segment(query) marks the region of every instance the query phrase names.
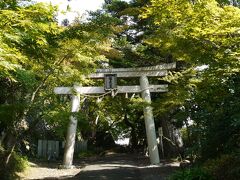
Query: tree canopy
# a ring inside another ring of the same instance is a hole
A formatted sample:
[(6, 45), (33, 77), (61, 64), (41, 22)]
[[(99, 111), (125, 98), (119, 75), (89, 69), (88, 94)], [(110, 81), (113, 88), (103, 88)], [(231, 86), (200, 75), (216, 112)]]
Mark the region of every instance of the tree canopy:
[[(184, 158), (189, 156), (197, 162), (205, 162), (212, 159), (220, 158), (222, 163), (229, 159), (237, 163), (235, 156), (239, 157), (240, 131), (239, 97), (240, 87), (240, 1), (212, 0), (191, 1), (187, 0), (134, 0), (127, 2), (116, 0), (106, 0), (102, 10), (90, 13), (86, 21), (76, 18), (72, 25), (66, 21), (62, 26), (57, 23), (57, 8), (43, 3), (33, 3), (29, 1), (0, 1), (0, 131), (1, 135), (0, 144), (3, 148), (0, 158), (3, 158), (4, 168), (8, 168), (11, 155), (16, 146), (24, 139), (33, 142), (34, 137), (42, 136), (43, 129), (51, 129), (51, 135), (64, 140), (69, 114), (69, 97), (58, 97), (52, 93), (55, 86), (71, 86), (75, 83), (85, 85), (103, 85), (101, 81), (93, 82), (84, 77), (98, 67), (136, 67), (154, 65), (176, 61), (178, 67), (164, 78), (150, 79), (150, 82), (165, 83), (169, 84), (169, 92), (162, 94), (152, 94), (155, 119), (157, 126), (164, 126), (164, 136), (171, 137), (167, 132), (167, 126), (181, 129), (184, 142)], [(100, 102), (96, 102), (97, 98), (88, 98), (82, 104), (82, 111), (78, 113), (79, 121), (79, 136), (90, 139), (102, 132), (109, 133), (115, 138), (124, 135), (130, 137), (132, 148), (146, 145), (143, 126), (142, 108), (145, 104), (138, 95), (129, 99), (118, 95), (113, 103), (111, 97), (106, 97)], [(119, 80), (118, 85), (139, 84), (137, 79), (131, 78), (127, 80)], [(170, 143), (165, 141), (165, 145)]]

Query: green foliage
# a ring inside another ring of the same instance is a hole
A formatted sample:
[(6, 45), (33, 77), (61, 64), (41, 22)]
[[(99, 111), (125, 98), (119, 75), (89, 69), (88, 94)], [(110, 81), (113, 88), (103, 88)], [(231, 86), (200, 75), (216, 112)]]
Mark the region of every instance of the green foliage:
[[(106, 59), (98, 51), (103, 46), (99, 42), (103, 43), (108, 40), (108, 33), (104, 31), (105, 29), (94, 28), (99, 22), (84, 23), (78, 22), (68, 27), (62, 27), (58, 26), (55, 17), (57, 10), (54, 6), (39, 3), (37, 4), (30, 4), (25, 6), (21, 6), (16, 9), (1, 10), (0, 18), (1, 22), (0, 39), (1, 43), (0, 48), (0, 78), (4, 81), (10, 81), (8, 86), (4, 87), (9, 93), (11, 88), (15, 88), (15, 92), (21, 92), (19, 97), (13, 96), (17, 100), (21, 98), (25, 100), (26, 104), (32, 105), (32, 101), (43, 101), (42, 97), (53, 91), (53, 87), (59, 84), (71, 85), (78, 79), (79, 82), (83, 82), (83, 75), (92, 71), (95, 66), (95, 62)], [(39, 93), (44, 87), (46, 91)]]
[[(216, 157), (223, 153), (230, 153), (236, 150), (239, 146), (239, 128), (238, 124), (239, 108), (238, 96), (239, 88), (239, 72), (240, 68), (239, 53), (240, 37), (239, 33), (240, 21), (240, 9), (230, 5), (224, 5), (220, 6), (215, 0), (207, 1), (188, 1), (182, 0), (172, 1), (152, 0), (150, 5), (146, 6), (143, 10), (142, 18), (152, 19), (156, 29), (150, 36), (146, 36), (145, 41), (148, 44), (161, 49), (164, 54), (171, 53), (174, 59), (178, 59), (177, 71), (162, 79), (172, 84), (169, 89), (169, 93), (161, 96), (161, 99), (154, 104), (157, 113), (161, 116), (167, 116), (175, 126), (180, 127), (185, 125), (188, 137), (186, 145), (191, 155), (193, 153), (202, 160)], [(189, 125), (190, 119), (192, 123)]]
[[(143, 40), (145, 36), (151, 34), (152, 31), (154, 31), (155, 26), (152, 22), (151, 18), (147, 19), (143, 19), (139, 18), (139, 13), (141, 12), (141, 8), (145, 5), (149, 3), (149, 1), (132, 1), (128, 3), (123, 1), (118, 0), (114, 1), (106, 1), (103, 12), (109, 16), (109, 13), (113, 19), (118, 18), (119, 20), (115, 26), (118, 31), (114, 31), (115, 35), (113, 43), (113, 50), (105, 55), (109, 58), (109, 62), (111, 66), (118, 67), (128, 67), (145, 66), (157, 64), (157, 63), (166, 61), (161, 52), (161, 49), (152, 46), (152, 45), (144, 43)], [(118, 52), (119, 56), (115, 56), (116, 52)], [(114, 54), (111, 52), (115, 52)]]
[(238, 155), (221, 155), (219, 158), (211, 160), (208, 160), (204, 163), (203, 168), (214, 177), (219, 180), (229, 179), (230, 180), (238, 180), (240, 177), (240, 159)]
[(189, 180), (205, 180), (203, 179), (210, 180), (215, 180), (213, 179), (220, 180), (224, 180), (226, 179), (231, 180), (235, 180), (239, 179), (240, 175), (240, 160), (238, 154), (233, 154), (229, 155), (221, 155), (219, 158), (207, 160), (201, 167), (196, 167), (184, 169), (178, 171), (172, 175), (169, 179), (172, 180), (182, 180), (180, 179)]
[[(92, 12), (87, 22), (81, 22), (77, 20), (71, 25), (63, 27), (58, 25), (56, 21), (56, 7), (43, 4), (30, 4), (19, 7), (17, 3), (23, 1), (1, 1), (0, 6), (0, 122), (1, 131), (13, 132), (19, 135), (23, 134), (22, 122), (26, 121), (30, 133), (36, 125), (47, 127), (58, 137), (64, 137), (69, 119), (69, 98), (57, 98), (52, 91), (55, 86), (71, 86), (75, 83), (80, 83), (86, 85), (93, 83), (86, 80), (85, 75), (92, 72), (94, 68), (104, 66), (103, 62), (107, 62), (114, 67), (132, 67), (152, 65), (178, 60), (176, 72), (170, 72), (167, 77), (159, 79), (159, 83), (169, 83), (169, 92), (159, 95), (153, 95), (153, 106), (157, 117), (164, 117), (177, 127), (187, 126), (184, 131), (185, 145), (188, 153), (203, 160), (217, 157), (223, 154), (233, 153), (239, 148), (240, 140), (239, 88), (240, 80), (240, 11), (238, 7), (229, 5), (231, 1), (212, 0), (193, 1), (181, 0), (134, 0), (128, 3), (117, 0), (106, 1), (103, 11)], [(96, 103), (94, 99), (85, 100), (82, 106), (82, 113), (74, 114), (79, 120), (78, 125), (83, 137), (89, 137), (90, 131), (100, 131), (110, 133), (115, 139), (123, 134), (137, 138), (139, 144), (144, 141), (144, 123), (142, 115), (142, 108), (148, 104), (142, 101), (140, 97), (127, 99), (119, 95), (113, 98), (108, 96), (101, 103)], [(177, 174), (176, 178), (184, 177), (191, 179), (210, 178), (203, 168), (193, 168)], [(223, 165), (211, 168), (211, 172), (218, 172), (225, 167), (226, 159), (215, 161)], [(135, 80), (131, 79), (127, 81), (121, 81), (122, 84), (139, 84)], [(95, 120), (99, 114), (99, 121)]]
[(91, 157), (96, 156), (96, 152), (88, 150), (87, 151), (83, 151), (79, 152), (79, 153), (77, 157), (81, 159), (82, 158), (87, 158)]
[(32, 72), (28, 70), (24, 70), (18, 69), (17, 71), (16, 69), (16, 74), (15, 76), (17, 80), (18, 78), (18, 83), (22, 85), (23, 86), (25, 91), (31, 91), (35, 85), (36, 85), (37, 81), (35, 77), (35, 74)]
[(0, 3), (0, 9), (13, 9), (17, 8), (18, 0), (2, 0)]
[(111, 1), (110, 2), (105, 4), (105, 8), (106, 8), (108, 12), (112, 13), (112, 14), (117, 16), (118, 17), (122, 16), (121, 15), (121, 13), (118, 13), (124, 10), (128, 7), (128, 3), (123, 1), (115, 0), (113, 0)]
[(240, 1), (238, 0), (217, 0), (217, 2), (221, 5), (232, 5), (237, 7), (238, 6), (239, 8), (240, 4)]
[[(14, 135), (19, 141), (30, 136), (32, 139), (44, 135), (45, 130), (50, 131), (61, 138), (64, 136), (69, 119), (69, 106), (64, 107), (64, 104), (57, 100), (53, 92), (54, 87), (63, 85), (67, 86), (71, 86), (75, 83), (87, 83), (84, 76), (93, 71), (96, 66), (96, 62), (107, 59), (100, 53), (106, 48), (110, 46), (110, 39), (113, 28), (109, 20), (105, 15), (103, 18), (110, 23), (102, 24), (96, 21), (88, 22), (82, 22), (76, 21), (71, 26), (65, 27), (59, 26), (56, 20), (57, 8), (51, 5), (42, 3), (25, 3), (22, 1), (1, 1), (0, 6), (0, 89), (0, 126), (1, 124), (0, 133), (5, 132), (6, 134), (3, 145), (5, 150), (9, 150), (15, 145), (19, 146), (22, 143), (14, 141), (10, 143), (12, 147), (8, 147), (8, 137)], [(88, 130), (88, 125), (85, 114), (78, 113), (80, 129)], [(65, 103), (69, 100), (64, 99)]]
[(52, 133), (53, 133), (59, 138), (64, 139), (66, 134), (67, 128), (69, 124), (69, 120), (70, 116), (73, 116), (77, 118), (78, 122), (78, 127), (77, 131), (82, 132), (87, 131), (90, 129), (87, 117), (85, 113), (81, 112), (81, 111), (75, 114), (74, 114), (68, 111), (70, 111), (69, 103), (63, 105), (58, 103), (58, 104), (55, 105), (58, 107), (53, 107), (53, 105), (52, 103), (52, 107), (49, 108), (44, 110), (44, 114), (42, 114), (42, 118), (46, 121), (50, 128)]
[(28, 166), (28, 161), (27, 157), (21, 155), (15, 152), (14, 151), (10, 159), (8, 167), (4, 167), (4, 164), (5, 152), (1, 145), (0, 147), (0, 159), (2, 163), (1, 162), (0, 169), (1, 179), (6, 180), (17, 179), (18, 177), (17, 172), (22, 172), (27, 169), (29, 165)]
[[(190, 1), (178, 1), (152, 1), (152, 6), (147, 7), (145, 16), (150, 16), (154, 18), (154, 22), (157, 26), (161, 27), (155, 32), (155, 36), (150, 36), (154, 38), (148, 38), (146, 42), (159, 46), (165, 51), (169, 51), (180, 60), (189, 61), (194, 64), (200, 65), (198, 64), (220, 65), (225, 67), (230, 64), (233, 68), (228, 68), (227, 72), (231, 71), (235, 72), (239, 66), (238, 56), (239, 52), (237, 47), (239, 43), (239, 31), (238, 33), (240, 9), (229, 6), (219, 7), (215, 0), (209, 1), (199, 1), (195, 3), (191, 3)], [(237, 46), (233, 48), (232, 43)], [(219, 67), (219, 71), (224, 70)]]
[(215, 178), (213, 177), (203, 169), (201, 168), (187, 168), (189, 169), (180, 170), (176, 172), (168, 178), (170, 179), (168, 180), (214, 180)]
[(12, 160), (10, 162), (10, 166), (12, 166), (14, 172), (22, 172), (27, 169), (28, 165), (29, 166), (28, 164), (28, 160), (26, 156), (22, 156), (16, 153), (14, 153), (12, 157)]

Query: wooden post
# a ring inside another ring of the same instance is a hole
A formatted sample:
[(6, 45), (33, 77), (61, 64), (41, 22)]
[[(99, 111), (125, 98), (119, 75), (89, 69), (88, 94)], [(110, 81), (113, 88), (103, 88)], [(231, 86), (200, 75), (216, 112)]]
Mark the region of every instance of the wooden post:
[(72, 163), (73, 159), (74, 149), (76, 133), (77, 123), (77, 119), (75, 113), (77, 113), (80, 107), (80, 96), (78, 95), (72, 95), (72, 110), (71, 108), (72, 115), (70, 116), (70, 120), (67, 133), (66, 140), (64, 156), (63, 163), (63, 168), (72, 168)]
[(52, 142), (53, 141), (49, 140), (47, 142), (47, 159), (50, 161), (52, 158)]
[(59, 156), (59, 141), (55, 141), (55, 146), (56, 158), (60, 157)]
[(47, 156), (47, 140), (43, 140), (42, 143), (42, 149), (43, 147), (42, 152), (42, 156), (46, 158)]
[(38, 140), (38, 154), (37, 152), (38, 156), (37, 154), (38, 157), (42, 157), (42, 153), (43, 149), (42, 144), (42, 140)]
[[(150, 160), (151, 164), (160, 164), (159, 155), (156, 137), (155, 126), (152, 110), (152, 108), (150, 105), (144, 108), (144, 114), (146, 133), (147, 137), (148, 147), (150, 158)], [(151, 103), (151, 98), (150, 94), (148, 78), (145, 76), (141, 76), (140, 79), (140, 84), (142, 91), (141, 96), (142, 94), (142, 97), (146, 102)]]
[(160, 145), (162, 153), (162, 158), (164, 159), (165, 158), (164, 155), (163, 140), (163, 131), (162, 127), (159, 127), (158, 129), (159, 137)]

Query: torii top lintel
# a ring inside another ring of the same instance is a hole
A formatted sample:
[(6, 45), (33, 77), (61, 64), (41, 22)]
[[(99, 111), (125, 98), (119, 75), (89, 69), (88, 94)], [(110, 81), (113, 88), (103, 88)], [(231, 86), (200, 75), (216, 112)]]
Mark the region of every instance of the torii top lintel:
[(117, 74), (117, 77), (125, 78), (130, 77), (139, 77), (144, 75), (150, 77), (159, 76), (163, 76), (167, 75), (167, 70), (176, 68), (176, 64), (175, 62), (173, 63), (167, 63), (155, 66), (146, 67), (128, 68), (122, 68), (104, 69), (97, 69), (96, 72), (89, 75), (88, 78), (92, 78), (95, 79), (100, 78), (104, 78), (105, 74)]
[[(136, 77), (147, 76), (151, 77), (158, 76), (163, 76), (167, 75), (167, 70), (176, 68), (176, 63), (166, 63), (168, 64), (163, 64), (155, 66), (146, 67), (130, 68), (124, 68), (102, 69), (97, 69), (96, 72), (89, 75), (88, 78), (98, 79), (102, 78), (101, 79), (105, 78), (106, 73), (107, 74), (116, 74), (119, 78)], [(81, 87), (76, 86), (72, 87), (58, 87), (54, 88), (54, 92), (57, 94), (72, 94), (73, 90), (73, 89), (77, 92), (81, 94), (101, 94), (106, 93), (104, 87)], [(138, 93), (142, 92), (142, 90), (140, 86), (117, 86), (118, 92), (119, 93)], [(149, 85), (148, 89), (152, 92), (165, 92), (169, 91), (167, 89), (168, 85), (166, 84), (164, 85)]]

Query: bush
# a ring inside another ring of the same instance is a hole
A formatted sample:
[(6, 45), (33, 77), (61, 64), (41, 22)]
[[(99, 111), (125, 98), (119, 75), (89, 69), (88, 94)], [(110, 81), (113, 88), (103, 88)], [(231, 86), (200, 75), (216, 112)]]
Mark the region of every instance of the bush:
[(80, 158), (81, 158), (91, 157), (97, 154), (93, 151), (86, 150), (88, 151), (80, 151), (77, 157)]
[(22, 156), (14, 152), (10, 161), (9, 167), (10, 166), (14, 171), (15, 172), (22, 172), (27, 169), (28, 165), (29, 166), (27, 157), (26, 156)]
[(169, 179), (172, 180), (239, 180), (240, 178), (240, 157), (237, 153), (232, 155), (223, 155), (216, 159), (212, 159), (207, 161), (203, 164), (201, 168), (197, 168), (183, 169), (173, 174)]
[(207, 172), (211, 174), (218, 180), (239, 180), (240, 178), (240, 157), (236, 155), (221, 155), (220, 158), (209, 160), (204, 164), (204, 168)]
[(26, 157), (23, 157), (15, 152), (13, 152), (9, 162), (7, 166), (8, 167), (4, 167), (4, 162), (3, 164), (5, 157), (5, 152), (3, 148), (1, 146), (0, 149), (0, 158), (1, 162), (0, 169), (0, 174), (1, 180), (7, 180), (18, 179), (17, 172), (21, 172), (25, 170), (28, 166), (28, 161)]
[(214, 179), (208, 172), (201, 168), (195, 168), (197, 167), (193, 168), (183, 169), (176, 172), (168, 178), (170, 179), (168, 180), (214, 180)]

